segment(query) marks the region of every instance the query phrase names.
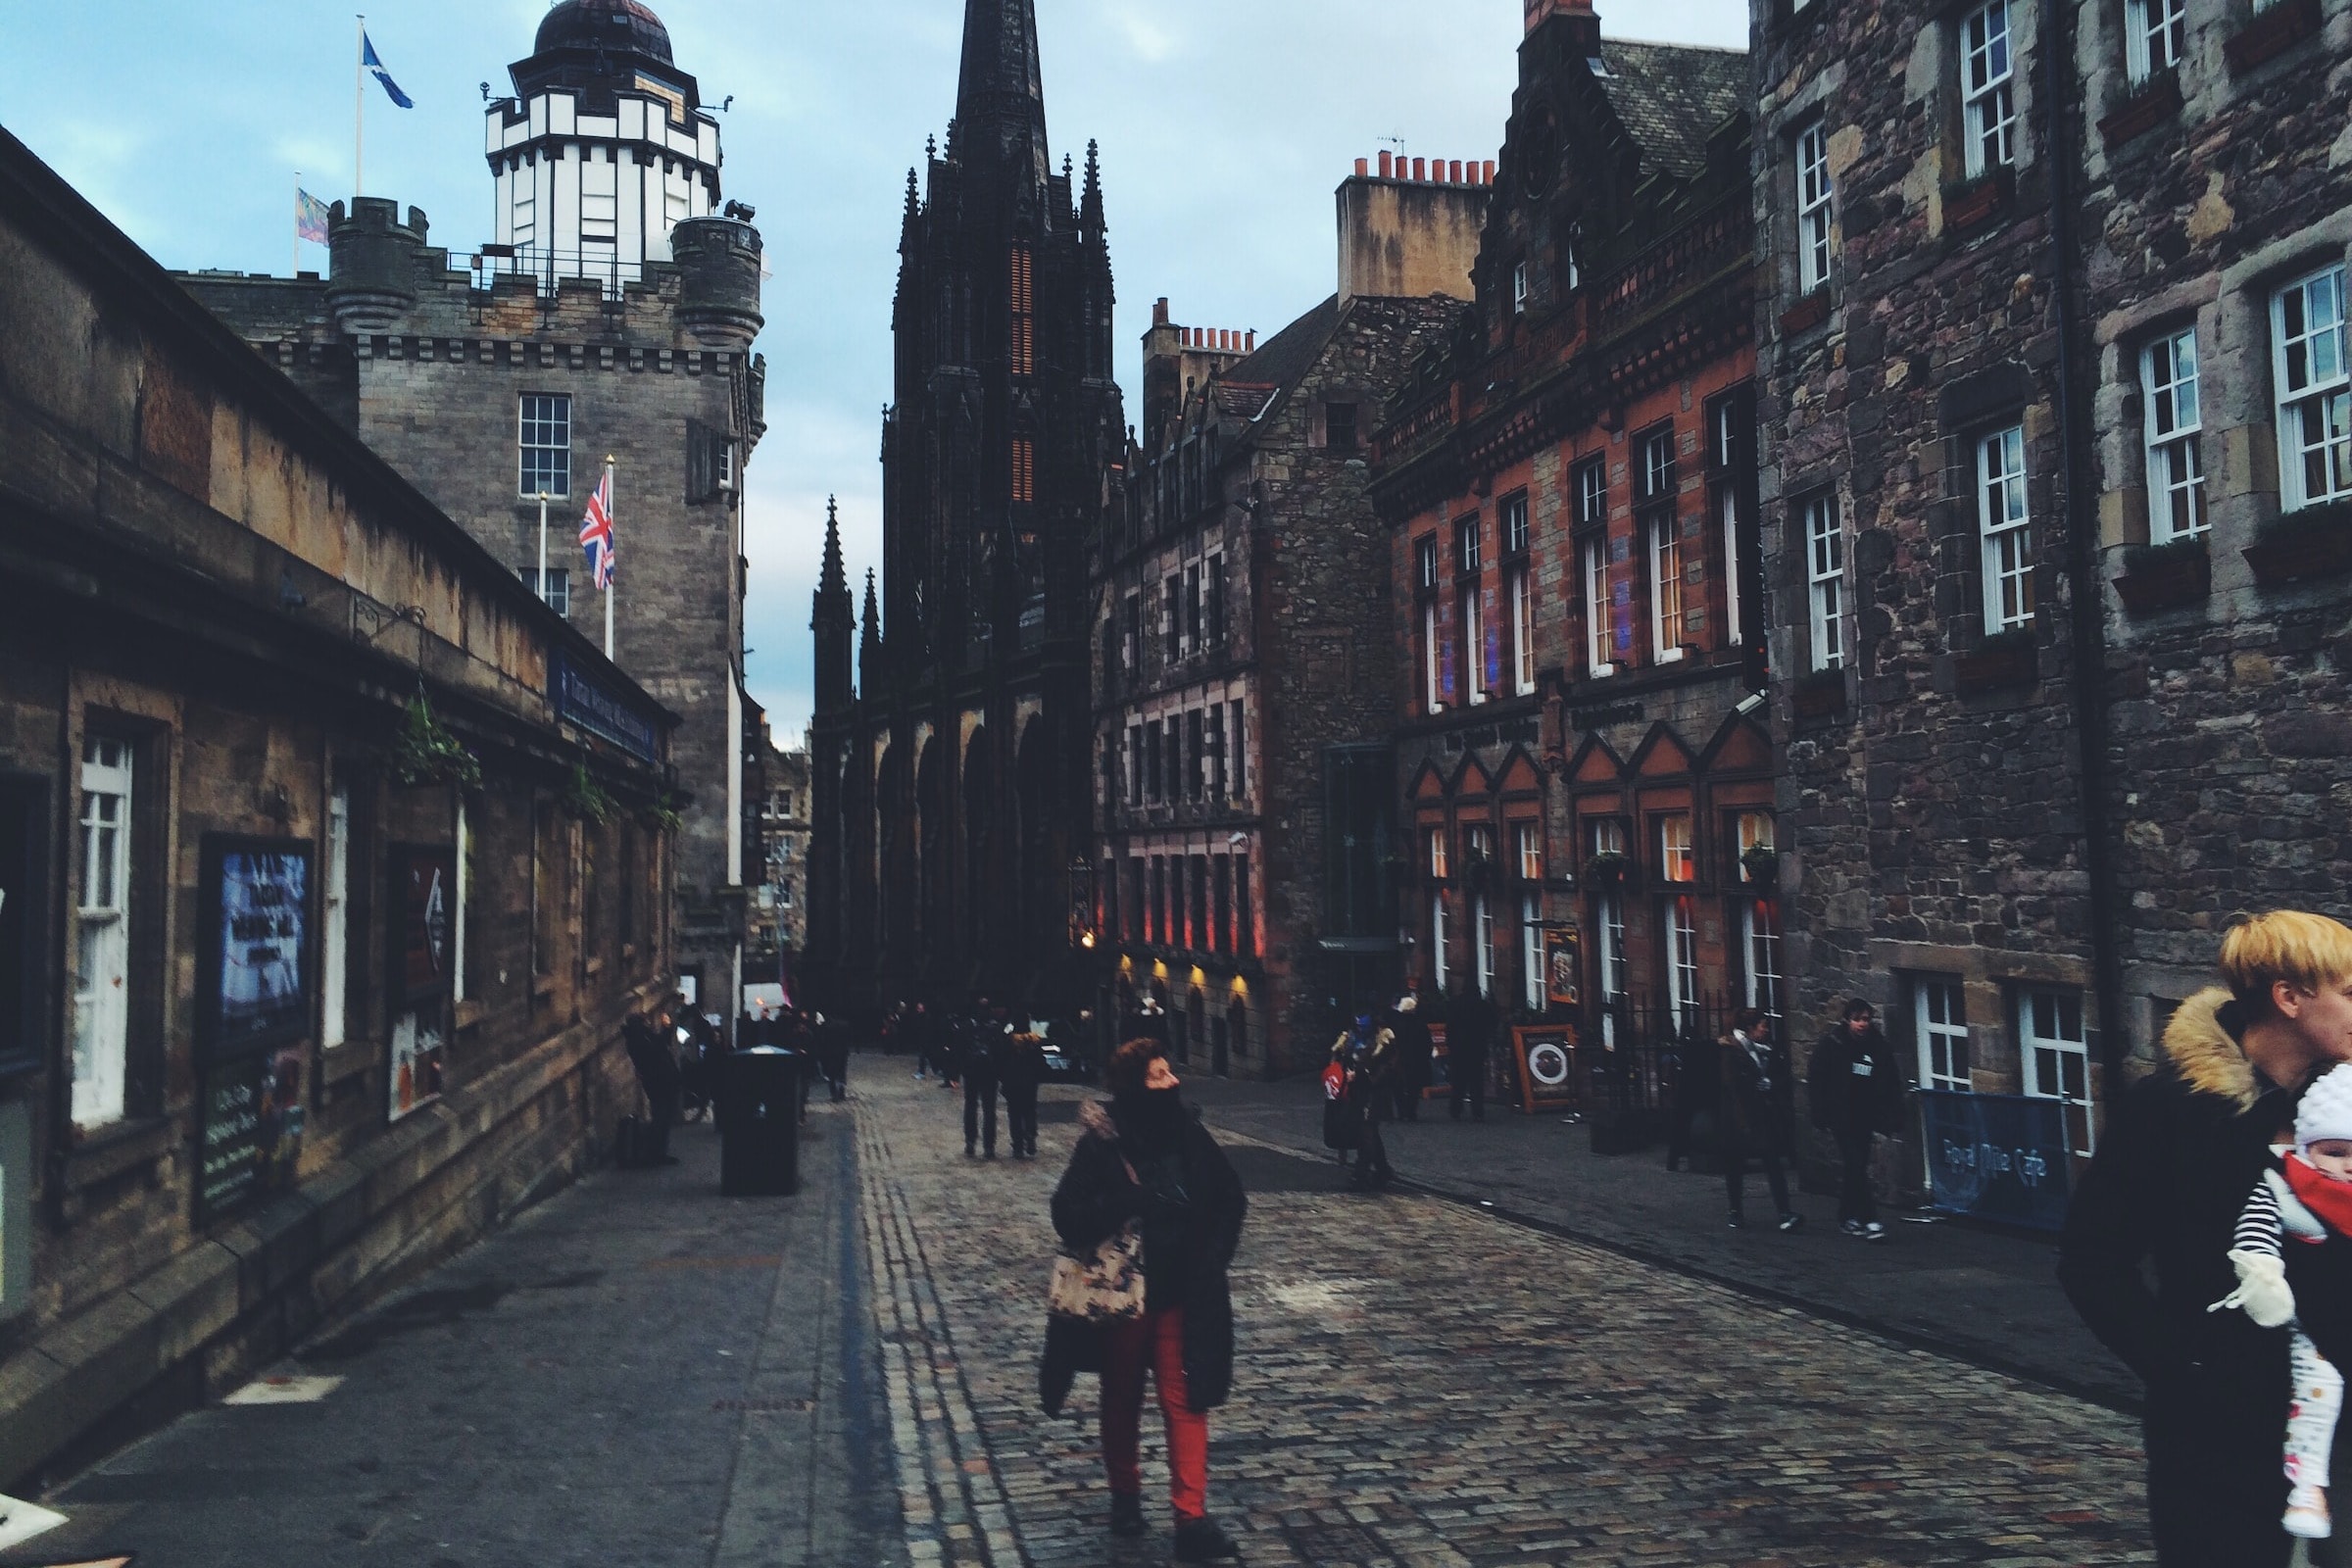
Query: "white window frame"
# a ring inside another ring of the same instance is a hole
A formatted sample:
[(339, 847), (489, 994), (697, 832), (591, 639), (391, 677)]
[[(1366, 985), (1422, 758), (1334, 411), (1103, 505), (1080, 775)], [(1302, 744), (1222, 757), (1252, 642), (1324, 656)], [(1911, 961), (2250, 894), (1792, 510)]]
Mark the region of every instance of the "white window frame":
[(1750, 899), (1742, 905), (1742, 941), (1746, 961), (1744, 965), (1745, 1004), (1761, 1010), (1778, 1022), (1781, 1016), (1782, 975), (1779, 953), (1781, 939), (1777, 909), (1770, 900)]
[(1521, 956), (1524, 1004), (1532, 1014), (1541, 1014), (1546, 1006), (1542, 921), (1542, 898), (1539, 892), (1532, 890), (1523, 893), (1521, 900)]
[(1965, 987), (1958, 978), (1943, 976), (1922, 976), (1913, 981), (1914, 1028), (1919, 1051), (1918, 1073), (1922, 1089), (1966, 1093), (1973, 1092), (1972, 1054), (1966, 1015)]
[(339, 784), (329, 792), (322, 899), (320, 972), (321, 1016), (319, 1042), (322, 1050), (342, 1045), (347, 1036), (347, 988), (349, 934), (349, 878), (351, 824), (350, 790)]
[(1465, 682), (1468, 703), (1473, 706), (1484, 704), (1492, 695), (1487, 688), (1486, 633), (1483, 591), (1474, 583), (1463, 596), (1464, 641), (1464, 658), (1469, 666)]
[(1505, 499), (1498, 508), (1498, 529), (1502, 553), (1506, 556), (1522, 554), (1530, 547), (1530, 509), (1528, 497), (1523, 493)]
[(2126, 0), (2126, 46), (2128, 76), (2134, 86), (2143, 84), (2159, 72), (2178, 68), (2186, 49), (2186, 0)]
[(1680, 811), (1662, 814), (1656, 818), (1659, 854), (1658, 864), (1661, 881), (1673, 884), (1689, 884), (1697, 880), (1692, 820), (1690, 813)]
[(1515, 263), (1512, 278), (1512, 307), (1514, 315), (1524, 314), (1528, 305), (1530, 294), (1530, 271), (1528, 262), (1523, 259)]
[(1485, 893), (1474, 894), (1472, 913), (1478, 994), (1483, 998), (1494, 997), (1496, 972), (1494, 942), (1494, 923), (1491, 898)]
[(1973, 178), (2015, 162), (2014, 54), (2007, 0), (1988, 0), (1964, 15), (1959, 29), (1961, 89), (1963, 102), (1965, 173)]
[(1744, 883), (1753, 880), (1744, 862), (1745, 854), (1754, 849), (1774, 850), (1775, 846), (1775, 821), (1770, 811), (1740, 811), (1736, 818), (1735, 831), (1738, 851), (1741, 858), (1740, 880)]
[(1612, 621), (1607, 576), (1607, 541), (1604, 535), (1595, 534), (1585, 540), (1582, 550), (1586, 587), (1589, 675), (1595, 678), (1615, 675), (1616, 667), (1610, 658)]
[(1843, 568), (1842, 517), (1835, 494), (1825, 492), (1807, 500), (1804, 507), (1810, 631), (1809, 667), (1816, 671), (1841, 668), (1845, 662), (1843, 635), (1846, 615)]
[(1444, 700), (1442, 680), (1443, 659), (1439, 606), (1437, 600), (1433, 598), (1423, 606), (1423, 643), (1426, 711), (1433, 714), (1443, 711)]
[(1982, 434), (1974, 440), (1978, 517), (1982, 543), (1983, 602), (1985, 633), (1990, 635), (2030, 626), (2034, 617), (2034, 544), (2022, 424), (2012, 424)]
[(1727, 644), (1739, 647), (1745, 640), (1741, 607), (1739, 536), (1740, 514), (1740, 494), (1738, 485), (1727, 477), (1722, 486), (1721, 501), (1721, 522), (1723, 537), (1723, 572)]
[(2201, 464), (2201, 407), (2199, 363), (2193, 327), (2154, 339), (2142, 348), (2143, 420), (2151, 540), (2162, 543), (2203, 535), (2209, 528)]
[(1447, 949), (1446, 913), (1444, 891), (1433, 892), (1431, 902), (1432, 978), (1437, 989), (1442, 992), (1449, 988)]
[(120, 736), (85, 735), (80, 772), (79, 885), (76, 913), (71, 1116), (76, 1128), (88, 1129), (121, 1121), (125, 1114), (127, 1090), (129, 926), (135, 797), (135, 755), (132, 743)]
[(1446, 829), (1441, 825), (1426, 829), (1427, 863), (1430, 876), (1437, 881), (1449, 878), (1449, 860)]
[(468, 999), (466, 956), (467, 950), (467, 920), (470, 886), (470, 833), (466, 802), (461, 792), (456, 803), (454, 830), (455, 855), (452, 987), (454, 1001), (463, 1002)]
[(517, 569), (521, 578), (541, 600), (559, 614), (568, 614), (569, 596), (568, 567), (549, 567), (543, 585), (537, 566), (524, 566)]
[(1539, 824), (1532, 822), (1514, 823), (1515, 844), (1514, 848), (1519, 879), (1525, 882), (1542, 882), (1544, 874), (1544, 852), (1542, 830)]
[(1799, 133), (1794, 144), (1797, 238), (1800, 291), (1809, 294), (1828, 285), (1833, 255), (1833, 183), (1828, 165), (1826, 124), (1817, 121)]
[(2352, 363), (2347, 353), (2345, 296), (2346, 267), (2338, 262), (2278, 288), (2271, 301), (2282, 510), (2290, 511), (2352, 496)]
[(1533, 573), (1531, 568), (1522, 566), (1514, 572), (1511, 586), (1514, 664), (1513, 679), (1513, 694), (1524, 696), (1535, 692), (1537, 684), (1534, 639)]
[(1695, 898), (1686, 895), (1666, 899), (1663, 909), (1664, 954), (1670, 1012), (1678, 1034), (1687, 1028), (1698, 1004), (1698, 969), (1696, 944)]
[(1417, 586), (1423, 590), (1436, 590), (1440, 585), (1440, 541), (1436, 534), (1432, 533), (1416, 541), (1415, 547)]
[[(568, 394), (525, 392), (517, 396), (517, 494), (528, 500), (544, 493), (551, 499), (564, 499), (570, 495), (572, 428), (571, 400)], [(560, 475), (562, 488), (553, 488), (544, 481)], [(534, 467), (533, 454), (561, 454), (560, 458), (545, 455)]]
[(1650, 526), (1651, 607), (1653, 660), (1660, 664), (1681, 661), (1687, 653), (1682, 643), (1684, 607), (1684, 564), (1679, 517), (1669, 505), (1655, 515)]
[(2024, 988), (2017, 995), (2017, 1020), (2021, 1055), (2025, 1068), (2025, 1092), (2029, 1097), (2061, 1101), (2069, 1152), (2084, 1156), (2095, 1152), (2088, 1081), (2089, 1054), (2080, 992), (2053, 988)]

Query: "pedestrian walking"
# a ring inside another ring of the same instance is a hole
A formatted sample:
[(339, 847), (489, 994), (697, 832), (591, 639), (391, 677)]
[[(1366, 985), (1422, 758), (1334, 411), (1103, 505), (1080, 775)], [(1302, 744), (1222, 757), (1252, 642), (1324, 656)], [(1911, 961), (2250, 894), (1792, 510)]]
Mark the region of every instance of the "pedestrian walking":
[(1892, 1051), (1878, 1027), (1872, 1004), (1857, 997), (1846, 1004), (1839, 1021), (1815, 1045), (1808, 1072), (1808, 1102), (1814, 1126), (1833, 1135), (1839, 1150), (1841, 1171), (1838, 1217), (1843, 1233), (1873, 1243), (1886, 1240), (1887, 1229), (1878, 1218), (1870, 1174), (1874, 1136), (1894, 1134), (1899, 1128), (1904, 1084)]
[(1012, 1155), (1016, 1158), (1034, 1158), (1037, 1154), (1037, 1106), (1039, 1086), (1045, 1074), (1045, 1040), (1023, 1019), (1005, 1039), (999, 1074), (1005, 1109)]
[(679, 1063), (670, 1043), (671, 1032), (665, 1014), (658, 1012), (650, 1017), (642, 1013), (631, 1014), (623, 1024), (623, 1044), (637, 1074), (649, 1107), (646, 1141), (639, 1153), (647, 1163), (674, 1164), (679, 1161), (668, 1150), (671, 1125), (676, 1121), (681, 1090)]
[(1788, 1145), (1788, 1070), (1786, 1053), (1771, 1039), (1770, 1018), (1754, 1007), (1742, 1007), (1734, 1013), (1731, 1031), (1719, 1044), (1721, 1074), (1720, 1118), (1723, 1130), (1723, 1153), (1731, 1228), (1743, 1228), (1744, 1166), (1749, 1153), (1760, 1159), (1778, 1213), (1778, 1228), (1785, 1233), (1798, 1229), (1803, 1217), (1792, 1208), (1783, 1158)]
[(1212, 1562), (1238, 1556), (1234, 1544), (1206, 1514), (1207, 1412), (1224, 1402), (1232, 1383), (1234, 1336), (1228, 1270), (1239, 1242), (1248, 1203), (1240, 1182), (1221, 1150), (1183, 1101), (1163, 1044), (1146, 1037), (1123, 1043), (1105, 1067), (1110, 1102), (1089, 1101), (1081, 1108), (1082, 1135), (1053, 1199), (1053, 1221), (1061, 1242), (1074, 1255), (1091, 1252), (1133, 1220), (1140, 1223), (1147, 1302), (1141, 1315), (1102, 1326), (1100, 1438), (1111, 1503), (1108, 1528), (1118, 1537), (1144, 1534), (1139, 1427), (1147, 1376), (1156, 1387), (1168, 1446), (1176, 1562)]
[(848, 1067), (851, 1048), (850, 1027), (846, 1019), (836, 1015), (822, 1020), (814, 1032), (814, 1043), (819, 1065), (830, 1087), (830, 1099), (836, 1102), (846, 1100)]
[(1368, 1013), (1358, 1015), (1334, 1044), (1332, 1055), (1346, 1074), (1345, 1090), (1349, 1121), (1355, 1130), (1357, 1154), (1355, 1175), (1351, 1184), (1357, 1191), (1370, 1191), (1385, 1185), (1394, 1178), (1380, 1126), (1393, 1111), (1400, 1068), (1395, 1035)]
[(993, 1025), (985, 1014), (975, 1019), (965, 1036), (959, 1070), (963, 1091), (964, 1154), (969, 1158), (979, 1152), (988, 1159), (996, 1158), (998, 1116), (998, 1034), (992, 1034)]
[(1426, 1020), (1421, 1015), (1418, 996), (1409, 992), (1397, 1001), (1390, 1026), (1396, 1043), (1398, 1075), (1396, 1105), (1399, 1120), (1415, 1121), (1429, 1086), (1434, 1080), (1434, 1042)]
[[(2180, 1004), (2164, 1031), (2159, 1068), (2114, 1101), (2098, 1148), (2072, 1200), (2061, 1240), (2059, 1277), (2084, 1321), (2146, 1384), (2143, 1422), (2149, 1506), (2158, 1561), (2165, 1568), (2280, 1568), (2294, 1544), (2280, 1523), (2289, 1493), (2279, 1453), (2292, 1395), (2289, 1335), (2232, 1311), (2209, 1311), (2237, 1285), (2229, 1254), (2245, 1198), (2271, 1162), (2271, 1146), (2289, 1132), (2302, 1086), (2327, 1064), (2352, 1059), (2352, 930), (2321, 915), (2280, 910), (2246, 920), (2225, 934), (2219, 959), (2225, 986), (2203, 990)], [(2324, 1353), (2338, 1355), (2323, 1328), (2309, 1325)]]
[(1491, 1000), (1467, 988), (1456, 994), (1446, 1015), (1449, 1075), (1448, 1116), (1458, 1121), (1467, 1102), (1474, 1120), (1483, 1121), (1487, 1089), (1489, 1054), (1494, 1036), (1494, 1018)]

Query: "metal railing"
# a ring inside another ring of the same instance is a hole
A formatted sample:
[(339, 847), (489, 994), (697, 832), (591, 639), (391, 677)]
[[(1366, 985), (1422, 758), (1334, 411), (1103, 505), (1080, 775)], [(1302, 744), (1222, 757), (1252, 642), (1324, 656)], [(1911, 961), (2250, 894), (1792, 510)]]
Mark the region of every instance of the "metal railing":
[(478, 279), (476, 287), (488, 290), (501, 275), (531, 276), (542, 293), (555, 294), (562, 279), (576, 277), (600, 282), (608, 298), (619, 298), (626, 285), (644, 281), (643, 262), (625, 260), (613, 249), (567, 251), (529, 245), (505, 246), (487, 245), (471, 257), (471, 267)]

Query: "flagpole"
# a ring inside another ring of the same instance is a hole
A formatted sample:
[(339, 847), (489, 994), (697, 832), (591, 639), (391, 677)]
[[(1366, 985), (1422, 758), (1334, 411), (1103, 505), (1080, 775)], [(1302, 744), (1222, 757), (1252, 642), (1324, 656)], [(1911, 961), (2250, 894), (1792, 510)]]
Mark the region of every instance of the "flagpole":
[(301, 172), (296, 171), (297, 199), (296, 206), (297, 220), (293, 238), (290, 245), (290, 277), (298, 277), (300, 270), (299, 263), (301, 238), (302, 187)]
[(355, 199), (364, 194), (364, 85), (363, 61), (365, 50), (365, 14), (360, 14), (355, 18), (358, 34), (355, 49)]
[(612, 515), (617, 507), (612, 483), (614, 466), (613, 457), (608, 454), (605, 466), (608, 537), (605, 546), (608, 561), (615, 564), (608, 566), (608, 580), (605, 593), (605, 620), (604, 653), (609, 661), (614, 657), (614, 603), (617, 587), (616, 562), (612, 555), (615, 542)]
[(539, 514), (537, 585), (542, 603), (552, 603), (549, 591), (547, 551), (548, 547), (547, 520), (548, 494), (543, 490), (538, 492)]

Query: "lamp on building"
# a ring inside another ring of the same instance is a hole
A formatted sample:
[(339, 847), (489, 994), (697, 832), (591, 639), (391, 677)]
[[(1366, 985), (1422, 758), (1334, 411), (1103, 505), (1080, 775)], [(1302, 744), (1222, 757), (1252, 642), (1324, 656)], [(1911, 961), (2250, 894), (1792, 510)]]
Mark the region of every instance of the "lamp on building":
[(1099, 938), (1094, 919), (1095, 898), (1095, 872), (1092, 862), (1083, 855), (1071, 860), (1068, 869), (1068, 933), (1071, 947), (1090, 951), (1097, 946)]

